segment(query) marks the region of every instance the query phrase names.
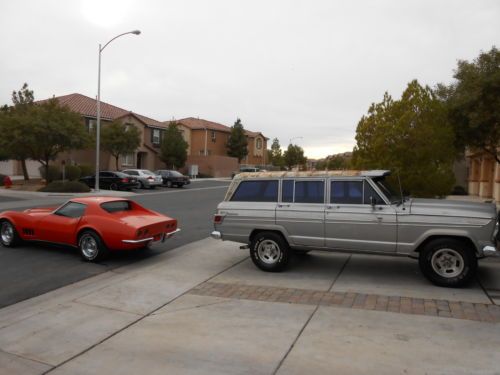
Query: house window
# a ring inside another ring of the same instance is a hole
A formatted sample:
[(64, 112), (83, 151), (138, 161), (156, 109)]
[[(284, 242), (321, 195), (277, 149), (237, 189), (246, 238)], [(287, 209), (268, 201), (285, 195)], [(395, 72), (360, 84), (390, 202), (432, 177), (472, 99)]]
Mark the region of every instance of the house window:
[(125, 131), (128, 131), (133, 125), (134, 124), (126, 123), (125, 126)]
[(259, 151), (262, 147), (262, 140), (261, 138), (257, 138), (256, 141), (256, 147)]
[(216, 133), (213, 129), (211, 132), (211, 138), (212, 142), (216, 142)]
[(159, 145), (160, 143), (160, 130), (158, 129), (153, 129), (152, 132), (152, 143), (155, 145)]
[(97, 124), (96, 120), (92, 119), (87, 119), (87, 129), (88, 133), (94, 133), (96, 128), (96, 124)]
[(135, 154), (133, 153), (128, 153), (130, 154), (125, 154), (121, 156), (121, 162), (122, 166), (134, 166), (134, 162)]

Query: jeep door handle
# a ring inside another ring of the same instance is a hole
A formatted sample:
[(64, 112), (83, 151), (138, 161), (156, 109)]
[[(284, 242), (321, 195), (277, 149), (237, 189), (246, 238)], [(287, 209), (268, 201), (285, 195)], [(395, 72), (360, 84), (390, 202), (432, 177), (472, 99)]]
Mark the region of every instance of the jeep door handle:
[(290, 204), (278, 204), (278, 208), (289, 207), (290, 207)]

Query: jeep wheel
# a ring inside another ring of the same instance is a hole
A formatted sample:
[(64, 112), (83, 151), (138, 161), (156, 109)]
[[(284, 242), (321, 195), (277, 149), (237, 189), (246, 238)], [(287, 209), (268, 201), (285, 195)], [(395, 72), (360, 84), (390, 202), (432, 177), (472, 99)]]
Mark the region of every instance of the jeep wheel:
[(261, 232), (253, 238), (250, 248), (250, 255), (255, 265), (263, 271), (274, 272), (278, 272), (283, 270), (289, 262), (290, 254), (290, 250), (288, 245), (281, 235), (271, 232)]
[(420, 268), (422, 272), (430, 281), (439, 286), (448, 287), (458, 287), (466, 285), (475, 275), (477, 268), (477, 258), (473, 250), (463, 242), (453, 239), (447, 239), (443, 238), (434, 240), (427, 244), (424, 249), (420, 252), (419, 261)]
[(101, 239), (99, 235), (93, 231), (89, 230), (85, 230), (79, 237), (78, 246), (83, 260), (91, 262), (96, 262), (104, 259), (108, 254), (108, 250)]

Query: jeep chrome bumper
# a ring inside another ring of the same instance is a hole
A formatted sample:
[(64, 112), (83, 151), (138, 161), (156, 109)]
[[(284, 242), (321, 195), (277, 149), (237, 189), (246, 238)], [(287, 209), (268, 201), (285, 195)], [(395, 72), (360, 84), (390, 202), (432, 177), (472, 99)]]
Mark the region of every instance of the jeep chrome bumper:
[(482, 248), (482, 252), (484, 257), (496, 257), (500, 256), (500, 253), (496, 247), (492, 245), (487, 245)]
[(210, 235), (212, 238), (217, 239), (217, 240), (222, 239), (222, 235), (221, 232), (217, 231), (212, 231)]

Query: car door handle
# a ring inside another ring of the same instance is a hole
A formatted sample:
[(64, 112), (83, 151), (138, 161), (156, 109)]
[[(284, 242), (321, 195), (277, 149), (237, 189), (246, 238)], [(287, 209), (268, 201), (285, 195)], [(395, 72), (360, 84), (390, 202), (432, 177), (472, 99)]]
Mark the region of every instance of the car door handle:
[(290, 204), (278, 204), (278, 208), (289, 207), (290, 207)]
[(383, 217), (384, 216), (378, 215), (376, 215), (376, 217), (378, 221), (382, 221)]

